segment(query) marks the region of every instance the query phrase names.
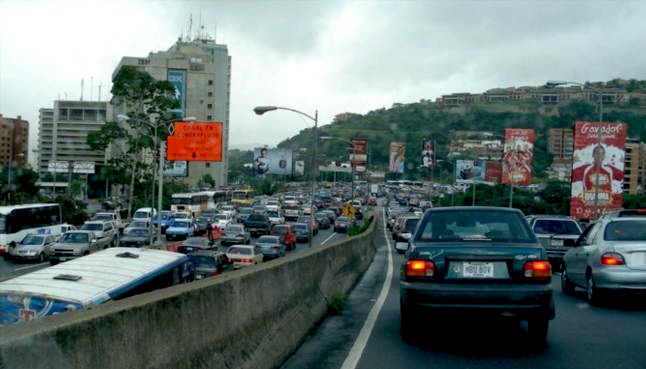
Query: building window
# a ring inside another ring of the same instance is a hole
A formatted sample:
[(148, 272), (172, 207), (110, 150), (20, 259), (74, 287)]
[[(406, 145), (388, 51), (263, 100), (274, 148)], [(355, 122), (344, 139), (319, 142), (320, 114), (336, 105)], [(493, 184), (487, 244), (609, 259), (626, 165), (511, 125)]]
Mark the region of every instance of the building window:
[(207, 103), (207, 108), (212, 109), (213, 108), (213, 104), (209, 103), (208, 105)]
[(209, 91), (207, 95), (208, 97), (212, 97), (213, 96), (213, 92)]
[(208, 85), (213, 85), (213, 80), (208, 80)]
[(207, 121), (212, 121), (213, 117), (212, 119), (212, 115), (207, 115)]
[(210, 168), (210, 163), (208, 162), (206, 162), (205, 165), (206, 168)]

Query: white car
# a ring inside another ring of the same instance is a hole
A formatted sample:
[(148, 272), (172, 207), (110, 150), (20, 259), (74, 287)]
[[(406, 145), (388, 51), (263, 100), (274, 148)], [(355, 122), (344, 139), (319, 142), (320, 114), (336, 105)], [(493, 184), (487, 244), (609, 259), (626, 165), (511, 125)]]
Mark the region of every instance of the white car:
[(282, 214), (279, 210), (268, 210), (266, 214), (273, 226), (274, 225), (279, 224), (283, 224), (285, 223), (285, 219)]
[(220, 229), (225, 229), (228, 225), (232, 223), (233, 221), (232, 215), (229, 213), (219, 213), (221, 214), (216, 214), (214, 218), (214, 222), (212, 224)]
[(233, 218), (237, 215), (237, 211), (236, 208), (232, 205), (224, 205), (220, 210), (220, 214), (224, 214), (230, 216), (228, 217)]
[(264, 256), (261, 249), (254, 245), (233, 245), (228, 248), (226, 252), (227, 257), (232, 261), (234, 269), (238, 269), (244, 267), (262, 263)]

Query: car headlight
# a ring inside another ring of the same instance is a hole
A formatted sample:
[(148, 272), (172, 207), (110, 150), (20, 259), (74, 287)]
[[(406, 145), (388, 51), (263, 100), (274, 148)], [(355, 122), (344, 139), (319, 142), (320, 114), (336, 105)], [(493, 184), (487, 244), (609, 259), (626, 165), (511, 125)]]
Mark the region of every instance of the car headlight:
[(35, 250), (30, 250), (25, 253), (29, 256), (33, 256), (37, 254), (38, 252)]

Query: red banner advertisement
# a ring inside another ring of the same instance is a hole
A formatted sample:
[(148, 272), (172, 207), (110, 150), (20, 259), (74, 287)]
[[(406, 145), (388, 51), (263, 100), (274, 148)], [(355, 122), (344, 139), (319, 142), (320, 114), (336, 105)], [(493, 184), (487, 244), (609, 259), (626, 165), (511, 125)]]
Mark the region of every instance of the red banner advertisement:
[(350, 155), (350, 161), (353, 167), (357, 168), (361, 168), (361, 167), (365, 168), (367, 164), (367, 140), (363, 138), (354, 138), (351, 140), (352, 146), (352, 152)]
[(502, 162), (502, 184), (530, 185), (532, 182), (532, 169), (533, 149), (535, 137), (535, 133), (533, 129), (527, 129), (505, 128), (505, 139)]
[(622, 123), (594, 122), (575, 122), (573, 162), (570, 211), (570, 215), (578, 219), (595, 219), (595, 207), (598, 216), (608, 210), (622, 208), (625, 147), (627, 128), (626, 124)]
[(502, 164), (499, 162), (495, 162), (487, 161), (486, 164), (485, 177), (485, 181), (487, 182), (500, 183), (502, 175)]

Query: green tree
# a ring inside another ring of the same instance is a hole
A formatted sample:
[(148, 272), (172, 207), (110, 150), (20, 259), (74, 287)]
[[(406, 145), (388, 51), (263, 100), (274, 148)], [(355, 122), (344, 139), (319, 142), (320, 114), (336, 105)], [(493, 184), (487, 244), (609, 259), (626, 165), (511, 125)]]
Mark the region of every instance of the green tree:
[(173, 119), (177, 118), (171, 111), (180, 105), (175, 96), (175, 88), (170, 82), (156, 80), (146, 72), (134, 67), (122, 67), (114, 80), (111, 92), (113, 96), (112, 103), (129, 118), (123, 123), (109, 122), (104, 125), (101, 130), (88, 136), (87, 142), (93, 150), (105, 150), (109, 145), (117, 143), (124, 149), (123, 155), (119, 155), (110, 161), (105, 173), (110, 183), (124, 183), (129, 176), (129, 188), (128, 217), (130, 216), (134, 202), (141, 202), (147, 191), (135, 191), (140, 195), (136, 201), (134, 197), (136, 184), (135, 180), (137, 176), (152, 178), (157, 163), (154, 159), (152, 164), (145, 164), (143, 160), (144, 153), (155, 149), (157, 143), (166, 140), (168, 129)]
[(201, 183), (206, 184), (213, 188), (214, 186), (215, 188), (216, 183), (213, 177), (209, 174), (205, 174), (201, 179)]

